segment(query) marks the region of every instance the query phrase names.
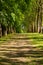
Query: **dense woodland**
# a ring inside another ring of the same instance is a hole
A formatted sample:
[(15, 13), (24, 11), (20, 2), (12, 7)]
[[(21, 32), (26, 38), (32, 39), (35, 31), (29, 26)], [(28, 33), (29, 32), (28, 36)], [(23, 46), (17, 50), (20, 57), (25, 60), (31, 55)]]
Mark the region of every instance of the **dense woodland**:
[(6, 35), (10, 33), (22, 33), (35, 32), (39, 32), (40, 33), (41, 32), (42, 22), (42, 4), (41, 0), (0, 0), (0, 34), (2, 35)]

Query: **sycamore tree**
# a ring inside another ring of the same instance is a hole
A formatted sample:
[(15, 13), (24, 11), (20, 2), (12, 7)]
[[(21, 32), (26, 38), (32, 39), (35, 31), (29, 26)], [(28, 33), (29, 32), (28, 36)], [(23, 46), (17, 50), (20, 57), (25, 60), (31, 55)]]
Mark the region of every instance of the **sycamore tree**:
[(25, 16), (24, 23), (24, 27), (25, 27), (27, 32), (31, 31), (29, 32), (35, 32), (36, 28), (37, 25), (34, 24), (37, 24), (36, 21), (37, 9), (38, 7), (37, 0), (28, 0), (28, 2), (26, 2), (27, 6), (27, 8), (25, 12)]
[(37, 17), (36, 19), (38, 6), (37, 0), (8, 0), (10, 1), (6, 0), (0, 0), (0, 22), (2, 26), (2, 33), (7, 35), (7, 33), (16, 32), (17, 33), (30, 32), (34, 32), (36, 30), (37, 26), (34, 24), (38, 24), (36, 22)]

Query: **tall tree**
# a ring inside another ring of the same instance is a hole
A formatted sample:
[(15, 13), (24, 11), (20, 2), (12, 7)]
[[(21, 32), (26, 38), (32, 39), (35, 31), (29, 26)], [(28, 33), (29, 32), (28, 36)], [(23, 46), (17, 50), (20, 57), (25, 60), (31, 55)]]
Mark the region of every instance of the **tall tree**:
[(42, 1), (40, 0), (38, 0), (38, 13), (37, 20), (38, 32), (40, 33), (41, 32), (42, 20)]

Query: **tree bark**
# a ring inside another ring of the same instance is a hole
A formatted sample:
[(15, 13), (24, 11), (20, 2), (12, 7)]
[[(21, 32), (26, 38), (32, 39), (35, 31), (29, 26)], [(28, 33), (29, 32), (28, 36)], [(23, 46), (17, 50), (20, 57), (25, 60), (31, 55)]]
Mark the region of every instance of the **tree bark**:
[(42, 7), (41, 0), (39, 0), (39, 4), (38, 11), (37, 22), (38, 33), (42, 32), (41, 31), (42, 21)]
[(7, 26), (6, 28), (3, 24), (2, 26), (2, 35), (7, 36)]
[(2, 32), (1, 23), (0, 26), (0, 37), (2, 37)]

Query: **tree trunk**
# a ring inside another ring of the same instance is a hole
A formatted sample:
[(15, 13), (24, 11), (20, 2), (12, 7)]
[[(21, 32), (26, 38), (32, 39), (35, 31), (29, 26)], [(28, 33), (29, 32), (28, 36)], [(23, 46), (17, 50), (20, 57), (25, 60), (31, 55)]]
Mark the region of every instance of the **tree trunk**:
[(0, 26), (0, 37), (2, 37), (2, 32), (1, 23)]
[(12, 26), (11, 24), (10, 31), (12, 34), (14, 31)]
[(2, 25), (2, 35), (6, 35), (5, 36), (7, 35), (7, 27), (6, 27)]
[(42, 20), (42, 9), (41, 0), (39, 0), (39, 4), (38, 11), (37, 22), (37, 23), (38, 28), (37, 26), (38, 29), (39, 34), (41, 32)]

